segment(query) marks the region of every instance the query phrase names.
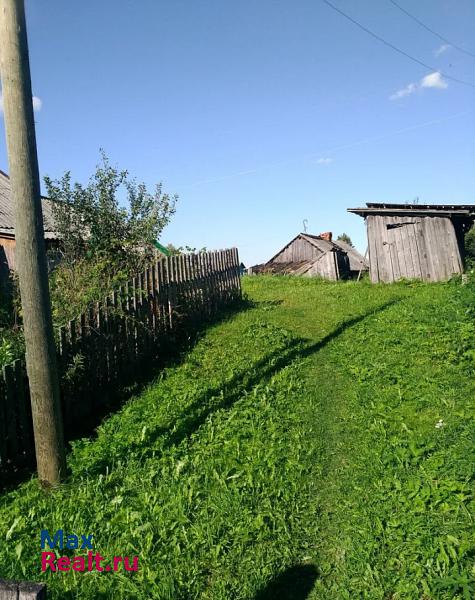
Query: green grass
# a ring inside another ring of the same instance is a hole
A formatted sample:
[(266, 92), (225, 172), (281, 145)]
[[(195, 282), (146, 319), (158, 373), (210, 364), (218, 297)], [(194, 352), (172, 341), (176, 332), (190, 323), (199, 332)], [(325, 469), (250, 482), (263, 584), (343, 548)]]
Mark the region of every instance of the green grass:
[[(475, 464), (475, 296), (473, 286), (406, 284), (372, 286), (366, 283), (329, 283), (303, 279), (256, 277), (245, 279), (245, 289), (254, 306), (209, 329), (181, 364), (163, 372), (151, 386), (103, 423), (96, 437), (76, 442), (69, 456), (72, 477), (58, 489), (44, 493), (33, 480), (0, 497), (0, 577), (45, 580), (52, 598), (113, 599), (314, 599), (446, 599), (475, 597), (475, 528), (473, 524)], [(95, 549), (103, 555), (139, 555), (138, 573), (65, 573), (41, 575), (39, 533), (42, 528), (94, 535)]]

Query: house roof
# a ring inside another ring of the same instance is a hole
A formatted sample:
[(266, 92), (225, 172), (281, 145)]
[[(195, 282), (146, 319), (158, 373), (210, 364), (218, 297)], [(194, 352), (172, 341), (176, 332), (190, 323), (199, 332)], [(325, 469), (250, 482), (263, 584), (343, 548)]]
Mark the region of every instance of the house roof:
[(334, 243), (347, 253), (350, 265), (350, 270), (352, 271), (369, 270), (369, 263), (365, 257), (359, 253), (356, 249), (345, 242), (337, 239)]
[[(11, 183), (8, 175), (0, 170), (0, 234), (15, 236), (15, 224), (14, 209), (11, 191)], [(49, 198), (42, 197), (42, 206), (45, 235), (45, 239), (57, 239), (59, 236), (55, 229), (53, 212), (52, 207), (52, 202)]]
[(306, 233), (300, 233), (293, 238), (272, 257), (266, 264), (272, 263), (272, 261), (297, 239), (300, 237), (309, 243), (316, 248), (322, 253), (339, 251), (340, 252), (347, 252), (339, 247), (335, 242), (331, 242), (322, 238), (319, 236), (313, 235)]
[(349, 208), (347, 211), (364, 217), (370, 215), (398, 215), (427, 216), (466, 217), (471, 218), (475, 218), (475, 205), (458, 205), (454, 204), (434, 205), (397, 204), (375, 203), (367, 203), (367, 206), (362, 208)]
[(342, 249), (338, 244), (333, 241), (330, 241), (318, 236), (306, 233), (300, 233), (299, 236), (306, 240), (314, 246), (319, 249), (323, 252), (332, 251), (337, 251)]
[(274, 263), (270, 261), (268, 263), (256, 265), (252, 267), (252, 272), (256, 274), (262, 274), (266, 273), (273, 274), (303, 275), (307, 272), (316, 260), (316, 259), (296, 262)]

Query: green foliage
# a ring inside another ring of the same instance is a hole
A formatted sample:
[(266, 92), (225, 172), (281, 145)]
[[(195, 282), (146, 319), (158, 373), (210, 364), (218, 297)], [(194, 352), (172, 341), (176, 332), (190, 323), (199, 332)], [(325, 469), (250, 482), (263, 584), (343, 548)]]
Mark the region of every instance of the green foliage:
[(15, 359), (12, 342), (5, 338), (3, 338), (0, 343), (0, 366), (6, 365), (14, 361)]
[(465, 261), (467, 270), (471, 270), (475, 269), (475, 224), (465, 235)]
[(72, 185), (70, 172), (66, 172), (61, 179), (54, 181), (45, 176), (45, 182), (48, 195), (52, 202), (55, 225), (61, 240), (61, 248), (67, 261), (72, 261), (84, 258), (91, 259), (108, 260), (135, 270), (154, 254), (153, 243), (158, 238), (174, 213), (177, 197), (162, 193), (162, 184), (157, 184), (154, 193), (148, 192), (144, 183), (138, 183), (129, 177), (128, 172), (112, 166), (104, 152), (102, 152), (102, 163), (96, 166), (96, 171), (86, 186), (79, 183)]
[(349, 235), (345, 233), (341, 233), (337, 238), (337, 241), (341, 241), (347, 244), (352, 247), (354, 247), (354, 246), (351, 239)]
[[(46, 580), (51, 598), (188, 599), (220, 600), (288, 597), (269, 585), (278, 575), (283, 582), (293, 568), (314, 564), (319, 572), (308, 600), (399, 599), (459, 600), (474, 597), (474, 501), (475, 371), (469, 353), (474, 350), (473, 327), (474, 289), (472, 285), (407, 283), (390, 285), (322, 282), (302, 278), (244, 277), (244, 287), (254, 307), (209, 329), (181, 363), (157, 374), (156, 381), (100, 426), (95, 437), (74, 442), (69, 458), (71, 476), (65, 484), (45, 494), (33, 480), (0, 497), (0, 573), (4, 578)], [(59, 527), (78, 534), (94, 534), (95, 549), (105, 556), (139, 555), (139, 572), (130, 574), (68, 573), (40, 574), (39, 532), (43, 527), (54, 531)]]
[(105, 258), (95, 258), (79, 258), (72, 262), (62, 261), (50, 274), (50, 289), (53, 317), (55, 325), (63, 325), (87, 310), (91, 303), (103, 300), (111, 291), (127, 281), (133, 271), (121, 262), (118, 264)]
[(188, 246), (181, 246), (177, 247), (170, 243), (166, 246), (170, 253), (170, 255), (176, 255), (190, 253), (202, 253), (207, 252), (207, 248), (205, 247), (202, 248), (198, 250), (197, 248)]
[(157, 240), (174, 213), (177, 197), (162, 193), (161, 183), (157, 185), (154, 193), (148, 192), (144, 184), (138, 184), (124, 171), (112, 166), (103, 152), (102, 162), (86, 186), (71, 183), (71, 175), (68, 171), (60, 180), (54, 181), (46, 177), (45, 181), (48, 194), (52, 201), (56, 228), (61, 239), (60, 252), (62, 258), (50, 275), (50, 286), (54, 321), (60, 325), (77, 316), (93, 302), (103, 300), (108, 293), (145, 267), (156, 254), (153, 242)]
[(84, 371), (84, 355), (80, 353), (73, 355), (71, 362), (68, 366), (64, 376), (65, 380), (70, 383), (75, 383), (82, 375)]
[(4, 288), (0, 296), (0, 368), (10, 363), (24, 355), (24, 341), (22, 329), (19, 325), (20, 318), (18, 282), (16, 276), (12, 276), (7, 289)]

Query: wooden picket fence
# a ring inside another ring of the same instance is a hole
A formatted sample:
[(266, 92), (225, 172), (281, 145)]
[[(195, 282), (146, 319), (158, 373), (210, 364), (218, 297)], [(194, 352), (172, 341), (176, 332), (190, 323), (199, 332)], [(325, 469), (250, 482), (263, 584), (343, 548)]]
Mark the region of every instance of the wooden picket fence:
[[(58, 330), (58, 366), (61, 384), (62, 411), (65, 430), (108, 405), (111, 393), (133, 380), (146, 361), (160, 354), (175, 338), (200, 321), (210, 318), (222, 308), (241, 297), (239, 258), (236, 248), (221, 251), (172, 256), (161, 259), (114, 292), (102, 302), (90, 306), (89, 310)], [(28, 385), (24, 361), (18, 360), (4, 367), (0, 381), (0, 470), (32, 464), (34, 456), (34, 446)]]

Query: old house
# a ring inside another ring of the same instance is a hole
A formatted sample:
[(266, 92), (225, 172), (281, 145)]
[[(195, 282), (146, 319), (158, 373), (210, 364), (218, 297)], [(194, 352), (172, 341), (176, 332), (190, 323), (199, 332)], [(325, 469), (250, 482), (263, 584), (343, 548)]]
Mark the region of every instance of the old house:
[[(349, 254), (340, 243), (332, 241), (332, 232), (327, 232), (318, 236), (305, 233), (300, 233), (294, 238), (266, 263), (252, 268), (252, 273), (265, 273), (288, 274), (308, 276), (317, 276), (331, 280), (345, 279), (350, 277), (351, 268)], [(363, 262), (364, 258), (355, 251)]]
[(366, 218), (371, 282), (392, 282), (403, 278), (412, 279), (421, 279), (425, 281), (442, 281), (463, 272), (464, 246), (464, 235), (474, 222), (475, 216), (475, 205), (413, 205), (368, 203), (365, 208), (347, 209), (350, 212)]
[(348, 257), (350, 270), (350, 275), (352, 278), (357, 277), (363, 272), (367, 272), (369, 269), (369, 263), (366, 258), (366, 256), (361, 255), (354, 247), (347, 243), (341, 240), (336, 239), (334, 243), (339, 246), (342, 250), (346, 252)]
[[(10, 180), (7, 174), (0, 170), (0, 281), (5, 282), (8, 278), (10, 271), (15, 271), (15, 231), (14, 208), (11, 190)], [(54, 227), (54, 220), (51, 205), (51, 201), (46, 198), (42, 198), (42, 204), (46, 246), (47, 250), (56, 248), (58, 243), (58, 235)]]

